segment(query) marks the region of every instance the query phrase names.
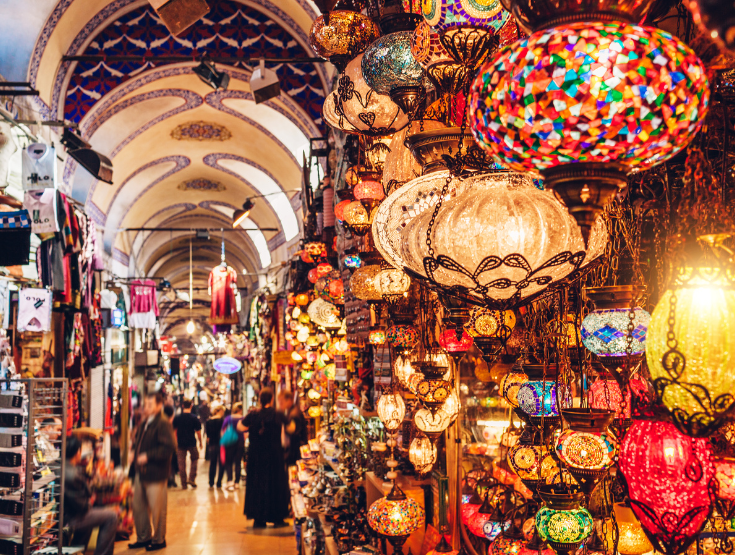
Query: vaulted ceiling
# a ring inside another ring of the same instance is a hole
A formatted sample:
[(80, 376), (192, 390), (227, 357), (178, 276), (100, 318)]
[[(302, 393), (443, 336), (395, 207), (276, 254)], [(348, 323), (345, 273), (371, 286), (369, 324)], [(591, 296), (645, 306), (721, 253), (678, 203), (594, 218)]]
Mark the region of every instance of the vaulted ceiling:
[[(222, 236), (228, 263), (240, 273), (240, 287), (256, 288), (259, 272), (286, 258), (288, 249), (298, 240), (300, 221), (301, 160), (312, 138), (324, 135), (320, 106), (329, 89), (329, 66), (300, 62), (267, 65), (279, 73), (281, 96), (256, 106), (250, 90), (251, 58), (292, 58), (313, 57), (306, 35), (317, 12), (311, 0), (208, 0), (211, 12), (178, 38), (171, 35), (146, 0), (28, 0), (20, 11), (16, 2), (0, 3), (4, 32), (0, 40), (0, 72), (6, 80), (29, 81), (41, 94), (33, 102), (42, 119), (61, 119), (78, 124), (84, 138), (113, 161), (114, 184), (100, 183), (68, 157), (60, 187), (87, 206), (87, 211), (104, 231), (104, 244), (119, 268), (128, 268), (129, 275), (165, 277), (176, 287), (188, 287), (190, 232), (123, 231), (133, 228), (231, 228), (232, 214), (251, 195), (270, 195), (255, 200), (255, 207), (238, 232), (212, 233), (210, 239), (193, 239), (195, 287), (205, 289), (209, 270), (220, 261)], [(245, 61), (216, 67), (231, 75), (228, 90), (213, 91), (191, 71), (203, 54), (213, 57), (241, 58)], [(136, 60), (63, 61), (63, 55), (141, 56)], [(193, 61), (173, 64), (155, 60), (161, 56), (187, 56)], [(208, 300), (205, 290), (194, 296), (200, 301)], [(184, 312), (171, 315), (171, 321), (184, 319)], [(207, 310), (203, 307), (197, 310), (203, 321)]]

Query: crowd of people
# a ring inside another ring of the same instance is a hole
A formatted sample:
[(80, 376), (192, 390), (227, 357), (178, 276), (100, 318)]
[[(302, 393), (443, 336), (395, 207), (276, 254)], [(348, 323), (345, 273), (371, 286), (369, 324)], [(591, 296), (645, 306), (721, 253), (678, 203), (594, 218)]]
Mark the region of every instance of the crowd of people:
[[(200, 453), (205, 456), (209, 465), (208, 473), (209, 487), (233, 490), (241, 485), (243, 462), (246, 466), (244, 515), (254, 521), (253, 528), (288, 526), (285, 521), (289, 513), (288, 466), (295, 464), (300, 457), (300, 447), (307, 442), (306, 421), (290, 391), (284, 389), (275, 398), (273, 390), (264, 387), (260, 393), (258, 406), (243, 414), (243, 403), (234, 403), (229, 410), (223, 405), (211, 407), (201, 402), (195, 415), (192, 400), (182, 400), (179, 415), (172, 403), (165, 403), (161, 392), (151, 393), (145, 398), (142, 417), (134, 431), (129, 476), (133, 485), (132, 509), (136, 538), (128, 548), (155, 551), (165, 548), (168, 493), (169, 487), (195, 488)], [(115, 509), (96, 508), (82, 462), (81, 442), (71, 436), (67, 442), (65, 475), (65, 521), (80, 536), (99, 526), (99, 531), (95, 555), (113, 555), (117, 516)], [(178, 473), (180, 485), (175, 482)]]

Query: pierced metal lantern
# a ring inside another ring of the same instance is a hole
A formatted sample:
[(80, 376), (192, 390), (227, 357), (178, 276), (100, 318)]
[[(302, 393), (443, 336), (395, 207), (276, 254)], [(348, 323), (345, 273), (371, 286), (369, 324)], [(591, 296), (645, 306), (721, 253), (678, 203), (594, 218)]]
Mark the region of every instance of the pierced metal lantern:
[(406, 296), (411, 284), (411, 280), (407, 274), (401, 270), (390, 267), (385, 267), (380, 270), (376, 276), (374, 282), (376, 289), (383, 299), (390, 303), (394, 303)]
[(383, 393), (377, 403), (376, 408), (379, 417), (385, 428), (391, 432), (395, 432), (402, 424), (406, 409), (404, 400), (401, 395), (395, 392)]
[(540, 485), (537, 492), (545, 504), (536, 514), (536, 528), (541, 539), (547, 542), (558, 554), (567, 553), (574, 553), (589, 537), (593, 530), (593, 519), (588, 510), (581, 506), (586, 496), (577, 486), (557, 484), (555, 485)]
[(424, 475), (431, 471), (437, 459), (437, 449), (434, 443), (424, 434), (419, 434), (414, 437), (409, 447), (409, 460), (420, 475)]
[(380, 36), (379, 27), (370, 18), (358, 12), (343, 10), (336, 10), (320, 16), (312, 23), (309, 38), (310, 45), (318, 55), (329, 59), (342, 72), (349, 61), (362, 52), (375, 40)]

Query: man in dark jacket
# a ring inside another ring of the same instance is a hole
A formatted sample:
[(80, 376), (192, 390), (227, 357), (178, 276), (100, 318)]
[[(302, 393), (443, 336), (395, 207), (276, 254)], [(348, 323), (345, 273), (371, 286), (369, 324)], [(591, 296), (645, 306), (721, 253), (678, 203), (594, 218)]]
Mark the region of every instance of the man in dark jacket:
[(113, 555), (115, 538), (118, 522), (118, 516), (114, 510), (97, 508), (92, 508), (93, 500), (86, 474), (81, 466), (82, 459), (81, 448), (81, 441), (73, 436), (67, 440), (66, 455), (67, 462), (64, 471), (64, 509), (66, 523), (73, 529), (75, 533), (90, 534), (95, 527), (100, 527), (94, 555)]
[(135, 450), (131, 473), (134, 477), (133, 514), (137, 538), (136, 542), (128, 545), (130, 549), (145, 548), (148, 552), (166, 548), (167, 484), (172, 456), (176, 449), (176, 445), (171, 424), (163, 415), (163, 399), (161, 393), (151, 393), (145, 399), (145, 420), (141, 422), (136, 434), (134, 444)]

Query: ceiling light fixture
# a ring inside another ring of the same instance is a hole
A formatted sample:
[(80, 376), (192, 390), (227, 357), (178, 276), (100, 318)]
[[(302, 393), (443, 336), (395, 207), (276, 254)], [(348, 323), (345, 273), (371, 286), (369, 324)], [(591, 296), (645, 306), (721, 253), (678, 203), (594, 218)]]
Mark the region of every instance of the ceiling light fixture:
[(215, 90), (227, 90), (230, 80), (230, 76), (226, 73), (217, 70), (213, 61), (207, 57), (201, 58), (201, 60), (199, 65), (192, 70), (200, 79), (203, 82)]
[(265, 61), (262, 57), (259, 63), (259, 67), (254, 70), (249, 83), (256, 104), (258, 104), (279, 96), (280, 94), (280, 83), (276, 72), (265, 68)]
[(233, 229), (241, 225), (245, 219), (249, 216), (250, 212), (254, 206), (254, 202), (248, 198), (242, 206), (242, 209), (235, 210), (233, 217)]
[(112, 184), (112, 164), (110, 159), (103, 155), (93, 150), (87, 142), (70, 129), (65, 128), (60, 142), (67, 147), (68, 154), (86, 170), (97, 179), (106, 183)]

